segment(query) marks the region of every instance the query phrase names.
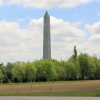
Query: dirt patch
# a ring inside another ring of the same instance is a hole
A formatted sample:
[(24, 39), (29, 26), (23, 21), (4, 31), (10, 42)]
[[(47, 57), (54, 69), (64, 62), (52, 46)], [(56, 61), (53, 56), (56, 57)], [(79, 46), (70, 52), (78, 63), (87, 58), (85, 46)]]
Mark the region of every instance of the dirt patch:
[(88, 92), (86, 91), (91, 91), (95, 92), (96, 91), (100, 91), (100, 80), (96, 81), (78, 81), (66, 82), (56, 83), (40, 84), (41, 85), (37, 84), (31, 84), (33, 83), (25, 84), (12, 84), (0, 85), (0, 93), (29, 93), (44, 92), (51, 92), (49, 91), (54, 92), (73, 92), (78, 91), (82, 92), (80, 91), (86, 92), (84, 91)]

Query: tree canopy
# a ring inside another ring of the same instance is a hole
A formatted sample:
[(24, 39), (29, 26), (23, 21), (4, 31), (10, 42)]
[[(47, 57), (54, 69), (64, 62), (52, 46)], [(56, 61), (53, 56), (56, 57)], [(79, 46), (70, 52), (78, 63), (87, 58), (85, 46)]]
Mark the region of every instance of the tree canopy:
[(4, 66), (2, 62), (0, 65), (0, 83), (7, 82), (34, 82), (51, 81), (58, 81), (75, 80), (89, 80), (100, 79), (100, 58), (98, 58), (94, 56), (89, 56), (89, 55), (85, 53), (77, 54), (77, 50), (76, 47), (74, 47), (73, 54), (68, 60), (64, 61), (59, 61), (52, 59), (47, 59), (41, 60), (30, 62), (24, 62), (18, 61), (20, 62), (15, 62), (11, 63), (9, 62)]

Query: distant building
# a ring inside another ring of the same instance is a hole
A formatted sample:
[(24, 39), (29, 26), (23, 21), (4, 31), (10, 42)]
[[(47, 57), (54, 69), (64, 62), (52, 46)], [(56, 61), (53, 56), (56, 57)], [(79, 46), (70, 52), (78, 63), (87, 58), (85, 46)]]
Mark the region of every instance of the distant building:
[(47, 59), (51, 58), (51, 42), (50, 29), (50, 17), (47, 11), (46, 12), (44, 16), (44, 24), (43, 29), (44, 27), (43, 32), (43, 59)]

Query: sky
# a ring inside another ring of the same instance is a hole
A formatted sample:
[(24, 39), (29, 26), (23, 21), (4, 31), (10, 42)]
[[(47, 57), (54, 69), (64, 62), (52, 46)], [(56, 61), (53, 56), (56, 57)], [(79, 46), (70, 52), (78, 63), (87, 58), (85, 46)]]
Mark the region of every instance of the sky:
[(100, 57), (100, 0), (0, 0), (0, 62), (4, 62), (5, 63), (9, 62), (22, 61), (32, 61), (42, 59), (43, 55), (43, 17), (45, 13), (46, 9), (47, 10), (50, 16), (51, 34), (51, 48), (52, 57), (53, 59), (62, 60), (67, 60), (73, 53), (73, 49), (75, 45), (77, 48), (78, 54), (82, 53), (80, 52), (87, 53), (92, 56), (94, 55), (98, 57)]

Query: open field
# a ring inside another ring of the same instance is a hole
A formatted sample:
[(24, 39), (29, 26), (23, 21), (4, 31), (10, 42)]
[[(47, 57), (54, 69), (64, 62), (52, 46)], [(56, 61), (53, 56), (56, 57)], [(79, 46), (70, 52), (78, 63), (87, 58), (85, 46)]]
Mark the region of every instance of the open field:
[(49, 82), (33, 83), (25, 83), (15, 84), (17, 83), (13, 84), (15, 83), (5, 84), (0, 84), (0, 95), (27, 95), (46, 96), (44, 95), (49, 96), (49, 95), (54, 96), (100, 96), (100, 80), (95, 80), (93, 81), (72, 81), (56, 82)]

